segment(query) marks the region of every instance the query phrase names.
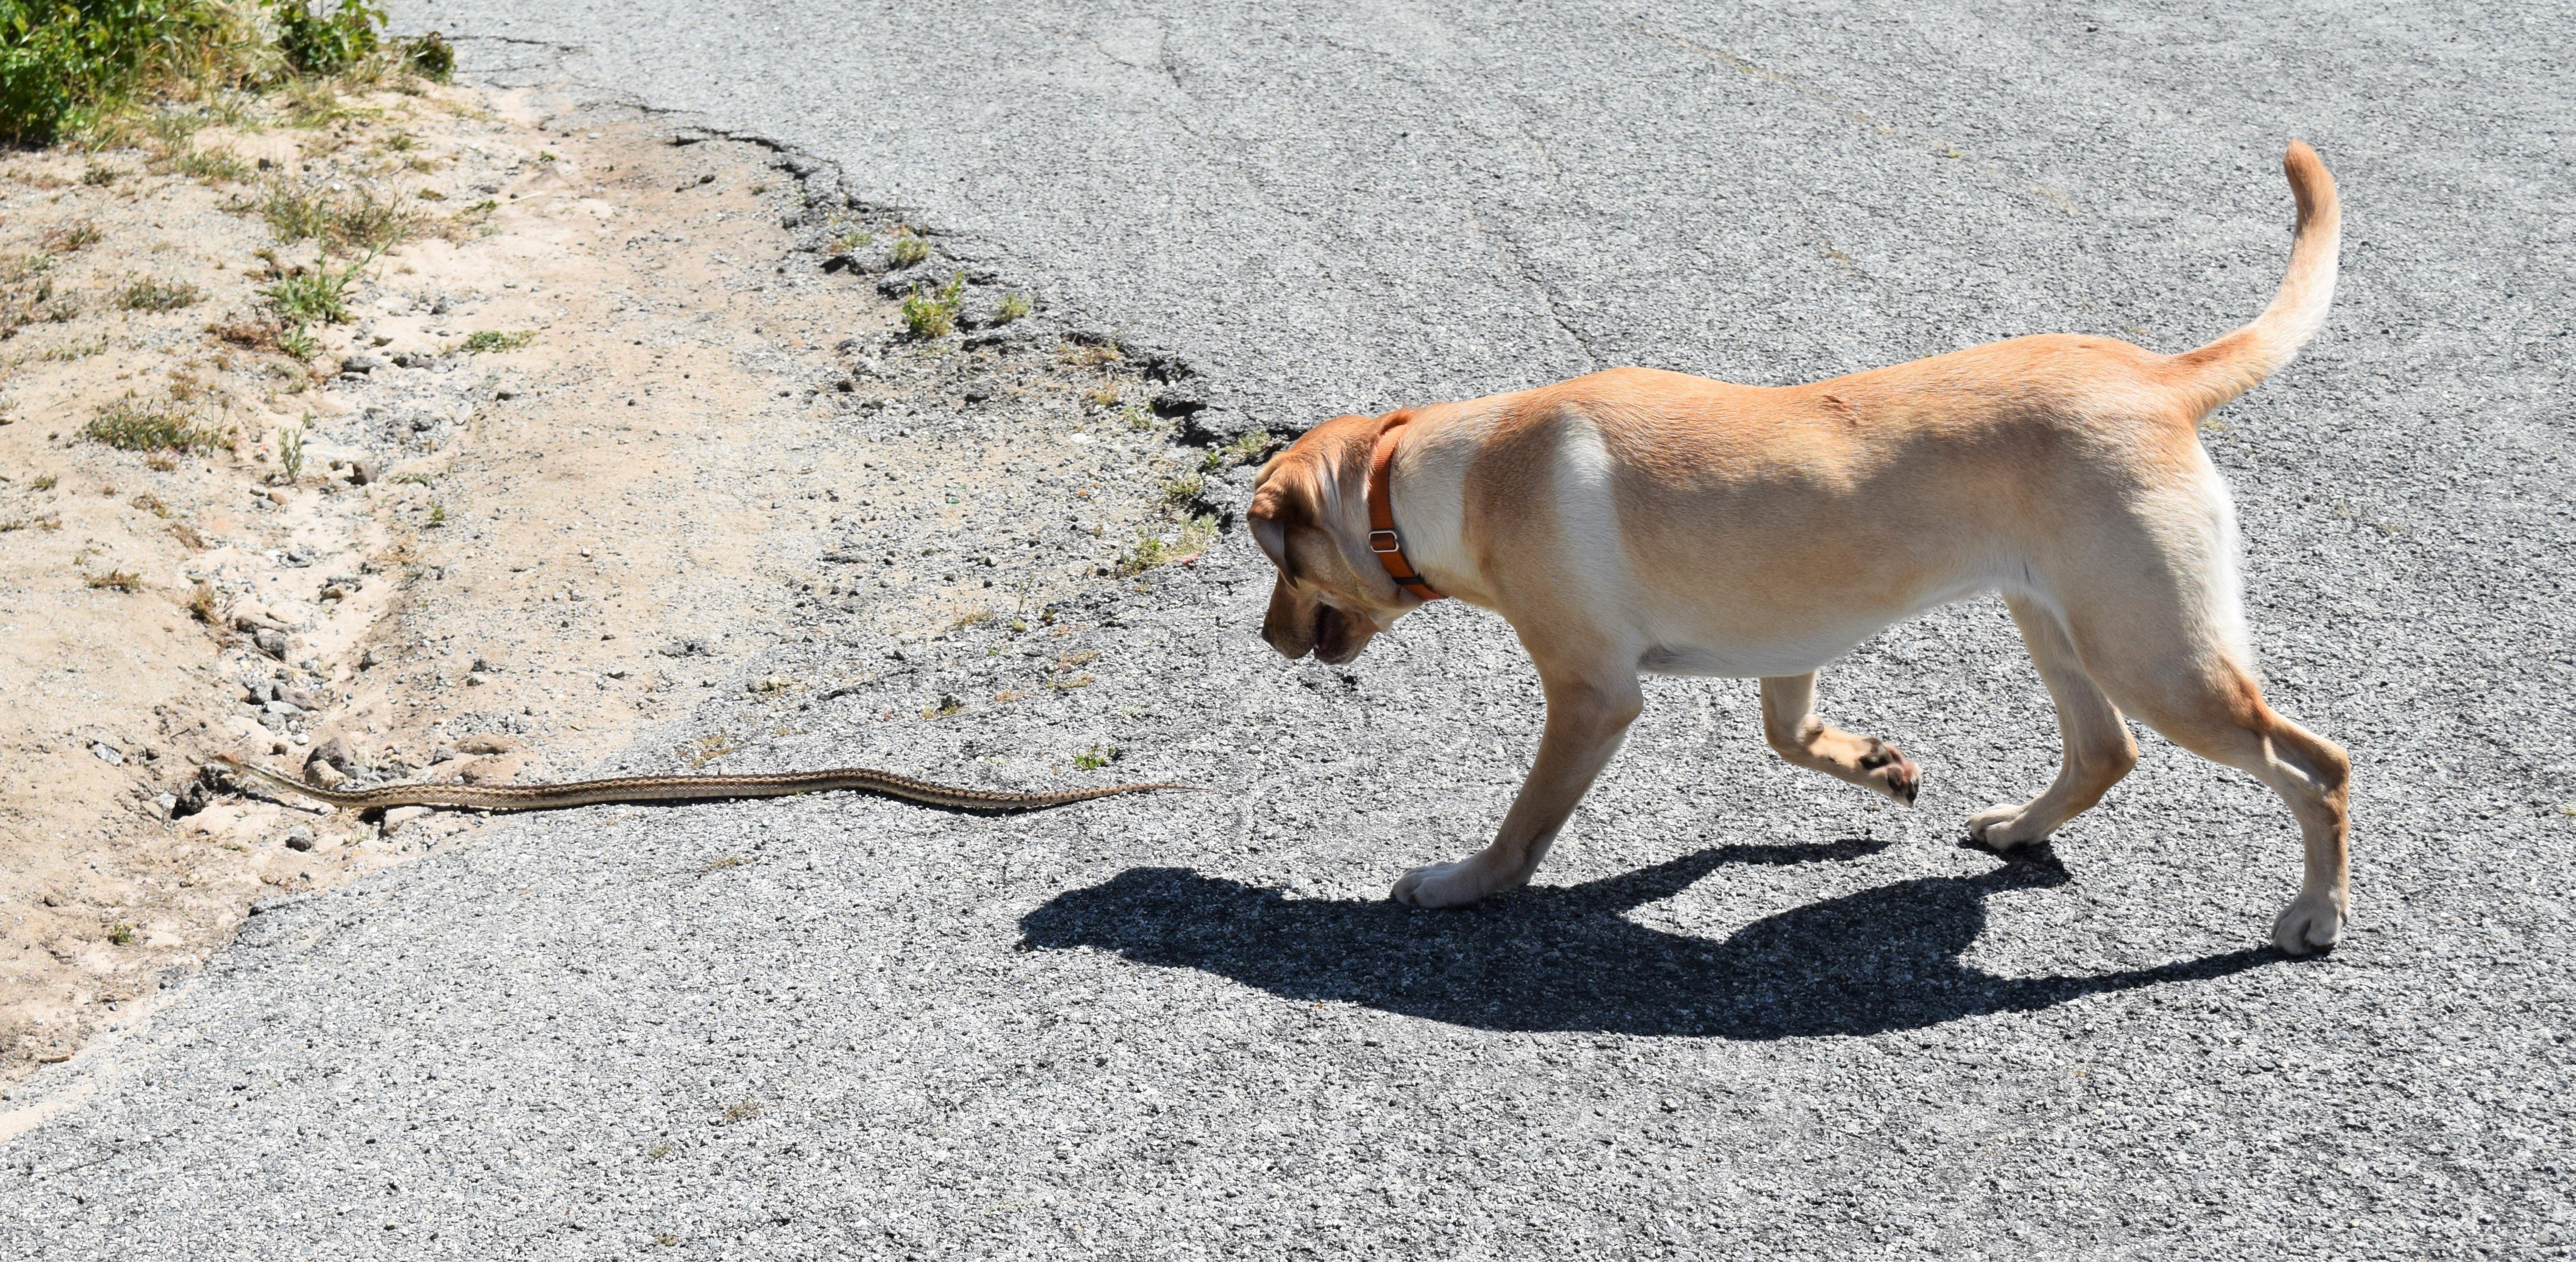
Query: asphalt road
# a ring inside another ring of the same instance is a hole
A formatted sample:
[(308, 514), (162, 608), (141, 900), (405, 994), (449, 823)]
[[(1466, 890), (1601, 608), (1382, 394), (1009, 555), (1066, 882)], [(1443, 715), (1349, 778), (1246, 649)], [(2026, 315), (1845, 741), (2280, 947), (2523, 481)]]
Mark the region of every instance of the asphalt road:
[[(0, 1153), (0, 1252), (29, 1257), (1613, 1256), (2534, 1257), (2570, 1252), (2570, 840), (2576, 840), (2576, 615), (2571, 612), (2569, 17), (2560, 9), (1788, 6), (1713, 16), (1669, 6), (1469, 8), (545, 3), (401, 5), (397, 21), (467, 35), (468, 67), (499, 80), (561, 79), (800, 147), (1080, 321), (1183, 356), (1223, 416), (1273, 426), (1637, 362), (1766, 383), (1808, 378), (2039, 329), (2102, 332), (2176, 350), (2259, 310), (2283, 264), (2290, 210), (2275, 162), (2288, 136), (2311, 139), (2341, 179), (2348, 216), (2337, 313), (2310, 354), (2221, 415), (2206, 441), (2238, 492), (2256, 642), (2276, 705), (2353, 752), (2357, 920), (2333, 958), (2292, 964), (2258, 948), (2297, 877), (2294, 828), (2268, 792), (2146, 737), (2145, 765), (2034, 862), (1958, 849), (1958, 819), (2046, 782), (2057, 738), (2041, 689), (1992, 601), (1894, 627), (1826, 675), (1825, 714), (1901, 743), (1928, 771), (1917, 813), (1769, 760), (1747, 683), (1668, 680), (1532, 892), (1464, 913), (1416, 913), (1382, 901), (1402, 868), (1480, 845), (1535, 743), (1538, 692), (1506, 631), (1470, 609), (1427, 611), (1346, 670), (1280, 663), (1254, 640), (1267, 573), (1236, 533), (1203, 561), (1064, 609), (1046, 652), (1091, 651), (1092, 686), (1065, 691), (995, 627), (885, 656), (873, 632), (794, 627), (764, 671), (874, 681), (786, 720), (730, 689), (685, 726), (782, 730), (738, 766), (863, 762), (927, 772), (1120, 749), (1113, 773), (1218, 785), (999, 821), (852, 798), (581, 812), (496, 825), (479, 844), (262, 916), (117, 1057), (18, 1089), (67, 1106)], [(959, 682), (1034, 690), (1026, 704), (913, 721)]]

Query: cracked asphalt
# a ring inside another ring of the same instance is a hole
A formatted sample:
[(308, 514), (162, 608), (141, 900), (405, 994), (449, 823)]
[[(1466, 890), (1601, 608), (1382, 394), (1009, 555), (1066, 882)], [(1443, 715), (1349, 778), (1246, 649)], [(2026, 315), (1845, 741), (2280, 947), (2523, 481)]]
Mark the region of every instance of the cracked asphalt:
[[(1281, 662), (1255, 639), (1268, 573), (1237, 530), (1202, 558), (1060, 604), (1043, 649), (994, 624), (898, 647), (898, 628), (791, 621), (759, 674), (862, 682), (805, 703), (728, 688), (618, 765), (665, 769), (676, 738), (722, 726), (769, 733), (733, 769), (854, 762), (971, 780), (1003, 761), (1116, 750), (1112, 774), (1216, 786), (997, 819), (848, 797), (569, 812), (494, 824), (476, 844), (263, 914), (131, 1039), (16, 1088), (46, 1119), (0, 1152), (0, 1253), (50, 1258), (269, 1257), (2547, 1257), (2571, 1252), (2569, 949), (2576, 619), (2571, 613), (2569, 15), (2542, 5), (2451, 14), (2420, 6), (1798, 6), (1709, 13), (1679, 6), (702, 5), (525, 1), (396, 6), (397, 25), (448, 31), (486, 82), (557, 83), (779, 142), (1075, 319), (1189, 364), (1205, 430), (1273, 427), (1639, 362), (1758, 383), (1808, 379), (2035, 330), (2090, 331), (2180, 350), (2250, 319), (2279, 278), (2291, 214), (2276, 160), (2293, 134), (2319, 147), (2347, 204), (2342, 289), (2323, 337), (2205, 435), (2238, 496), (2255, 642), (2276, 705), (2353, 752), (2356, 922), (2331, 959), (2290, 963), (2260, 948), (2296, 877), (2295, 830), (2268, 792), (2147, 736), (2142, 767), (2031, 862), (1959, 848), (1960, 818), (2044, 785), (2057, 749), (2044, 693), (1991, 599), (1895, 626), (1825, 673), (1823, 714), (1902, 744), (1928, 772), (1915, 813), (1769, 758), (1749, 683), (1668, 679), (1532, 891), (1458, 914), (1385, 903), (1402, 868), (1481, 845), (1536, 741), (1538, 690), (1506, 627), (1448, 605), (1412, 617), (1348, 669)], [(913, 720), (964, 682), (1029, 698)], [(1083, 688), (1045, 685), (1066, 652), (1094, 653)]]

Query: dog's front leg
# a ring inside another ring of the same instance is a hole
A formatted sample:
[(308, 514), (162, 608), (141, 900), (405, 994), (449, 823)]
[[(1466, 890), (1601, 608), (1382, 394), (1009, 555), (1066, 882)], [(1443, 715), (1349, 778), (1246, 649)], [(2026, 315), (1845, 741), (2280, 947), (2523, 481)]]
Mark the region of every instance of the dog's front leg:
[(1547, 709), (1544, 732), (1535, 763), (1491, 845), (1463, 860), (1411, 869), (1396, 884), (1391, 894), (1396, 901), (1426, 908), (1462, 906), (1526, 884), (1580, 799), (1620, 746), (1626, 730), (1642, 710), (1642, 692), (1633, 674), (1570, 683), (1543, 677)]

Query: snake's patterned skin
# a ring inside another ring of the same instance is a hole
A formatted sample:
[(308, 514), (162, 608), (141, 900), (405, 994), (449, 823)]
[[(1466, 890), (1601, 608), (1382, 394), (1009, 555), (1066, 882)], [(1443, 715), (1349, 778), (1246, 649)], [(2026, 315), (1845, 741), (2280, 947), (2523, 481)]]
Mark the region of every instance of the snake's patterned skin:
[(222, 753), (217, 756), (226, 765), (265, 784), (344, 809), (367, 810), (408, 805), (458, 806), (492, 810), (547, 810), (605, 803), (768, 797), (841, 790), (867, 791), (955, 809), (1002, 812), (1032, 811), (1118, 795), (1157, 790), (1207, 791), (1199, 786), (1157, 782), (1044, 792), (1006, 792), (952, 787), (867, 768), (845, 768), (774, 774), (627, 777), (542, 785), (401, 784), (354, 790), (335, 790), (307, 784)]

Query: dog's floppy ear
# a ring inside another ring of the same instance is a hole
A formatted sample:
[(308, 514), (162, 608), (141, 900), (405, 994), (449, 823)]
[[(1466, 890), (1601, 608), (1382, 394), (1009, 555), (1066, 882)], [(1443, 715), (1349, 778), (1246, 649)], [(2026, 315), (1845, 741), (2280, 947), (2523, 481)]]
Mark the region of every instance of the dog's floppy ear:
[(1294, 579), (1297, 571), (1288, 545), (1292, 531), (1313, 525), (1315, 516), (1312, 491), (1301, 471), (1285, 461), (1284, 454), (1266, 466), (1247, 514), (1247, 522), (1255, 541), (1284, 577)]

